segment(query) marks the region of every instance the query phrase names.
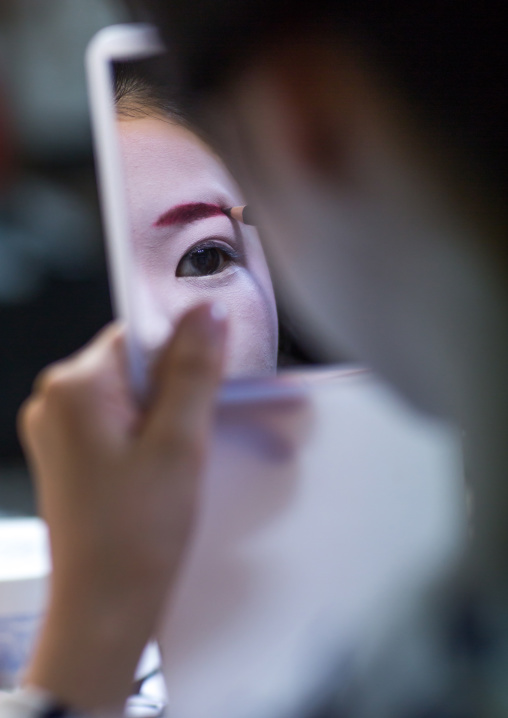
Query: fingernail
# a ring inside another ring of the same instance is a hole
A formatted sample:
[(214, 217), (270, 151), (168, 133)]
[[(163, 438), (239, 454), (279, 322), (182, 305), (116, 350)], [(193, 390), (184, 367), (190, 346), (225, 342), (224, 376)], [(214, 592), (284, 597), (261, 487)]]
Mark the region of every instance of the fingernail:
[(195, 335), (197, 340), (201, 341), (206, 338), (213, 343), (217, 342), (221, 343), (226, 329), (226, 319), (228, 314), (226, 306), (221, 302), (214, 302), (200, 307), (199, 310), (195, 311), (190, 323), (190, 330)]

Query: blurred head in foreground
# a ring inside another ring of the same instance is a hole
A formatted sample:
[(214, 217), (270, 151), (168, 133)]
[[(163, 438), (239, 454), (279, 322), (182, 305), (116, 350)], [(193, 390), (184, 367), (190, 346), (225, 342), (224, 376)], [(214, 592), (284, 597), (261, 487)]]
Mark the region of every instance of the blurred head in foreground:
[(273, 373), (277, 362), (277, 315), (271, 279), (256, 229), (229, 219), (220, 209), (243, 204), (240, 191), (220, 160), (203, 141), (187, 127), (183, 119), (159, 93), (157, 87), (132, 68), (133, 62), (118, 65), (116, 73), (116, 108), (134, 250), (138, 297), (141, 309), (144, 340), (149, 348), (157, 348), (170, 332), (180, 316), (191, 307), (204, 301), (221, 301), (228, 310), (230, 325), (226, 372), (230, 376)]
[(507, 452), (504, 431), (508, 409), (508, 267), (506, 247), (507, 218), (504, 197), (508, 177), (507, 88), (508, 62), (501, 3), (488, 0), (460, 3), (455, 0), (291, 0), (204, 0), (198, 4), (184, 0), (130, 0), (137, 18), (156, 22), (173, 56), (167, 80), (178, 90), (193, 121), (210, 137), (233, 171), (268, 234), (268, 250), (281, 274), (288, 298), (330, 358), (344, 349), (379, 370), (421, 408), (457, 419), (474, 439), (468, 469), (482, 477), (484, 496), (492, 517), (500, 504), (499, 486), (488, 495), (497, 478), (504, 483)]

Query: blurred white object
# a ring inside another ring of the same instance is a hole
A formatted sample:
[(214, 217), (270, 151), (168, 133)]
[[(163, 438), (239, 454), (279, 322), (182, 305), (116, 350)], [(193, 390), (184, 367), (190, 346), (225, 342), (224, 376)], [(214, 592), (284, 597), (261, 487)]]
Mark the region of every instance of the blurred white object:
[(449, 427), (416, 414), (389, 389), (367, 372), (343, 372), (313, 385), (309, 380), (301, 400), (255, 402), (223, 406), (215, 439), (211, 470), (206, 478), (198, 531), (161, 633), (161, 646), (172, 718), (243, 718), (294, 715), (314, 701), (337, 667), (343, 665), (345, 681), (349, 662), (359, 647), (370, 653), (415, 585), (444, 570), (457, 555), (465, 535), (465, 499), (461, 454), (456, 435)]
[(129, 718), (154, 718), (163, 714), (168, 702), (165, 683), (161, 670), (161, 658), (158, 646), (155, 641), (151, 641), (147, 645), (141, 657), (135, 672), (135, 681), (140, 683), (138, 694), (130, 696), (125, 707), (125, 715)]
[(37, 631), (46, 607), (50, 566), (49, 546), (46, 526), (42, 520), (37, 518), (0, 519), (0, 688), (10, 688), (14, 686), (29, 657)]
[(134, 258), (129, 240), (130, 223), (126, 199), (124, 175), (118, 135), (112, 71), (112, 62), (148, 58), (165, 51), (154, 26), (141, 24), (125, 24), (104, 28), (94, 36), (88, 45), (85, 58), (96, 163), (97, 168), (111, 288), (115, 314), (125, 325), (128, 364), (131, 383), (135, 394), (141, 398), (145, 398), (148, 388), (148, 373), (149, 357), (142, 341), (148, 318), (138, 297), (139, 291), (134, 291)]

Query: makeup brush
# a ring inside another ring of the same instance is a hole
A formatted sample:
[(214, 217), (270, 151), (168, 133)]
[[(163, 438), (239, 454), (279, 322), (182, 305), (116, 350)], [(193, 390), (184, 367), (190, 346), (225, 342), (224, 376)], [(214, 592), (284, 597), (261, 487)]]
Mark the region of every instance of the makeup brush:
[(229, 208), (223, 209), (223, 212), (229, 217), (246, 225), (255, 226), (255, 222), (252, 216), (251, 210), (248, 205), (243, 206), (237, 206)]

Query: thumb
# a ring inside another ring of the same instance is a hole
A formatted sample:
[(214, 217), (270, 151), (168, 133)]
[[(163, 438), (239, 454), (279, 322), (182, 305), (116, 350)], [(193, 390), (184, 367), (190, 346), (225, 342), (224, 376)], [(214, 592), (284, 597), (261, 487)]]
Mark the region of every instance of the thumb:
[(194, 308), (182, 317), (171, 339), (162, 351), (154, 368), (153, 398), (147, 414), (143, 433), (145, 439), (158, 454), (190, 449), (192, 445), (205, 439), (208, 431), (214, 398), (222, 376), (227, 325), (226, 312), (222, 304), (205, 304)]

